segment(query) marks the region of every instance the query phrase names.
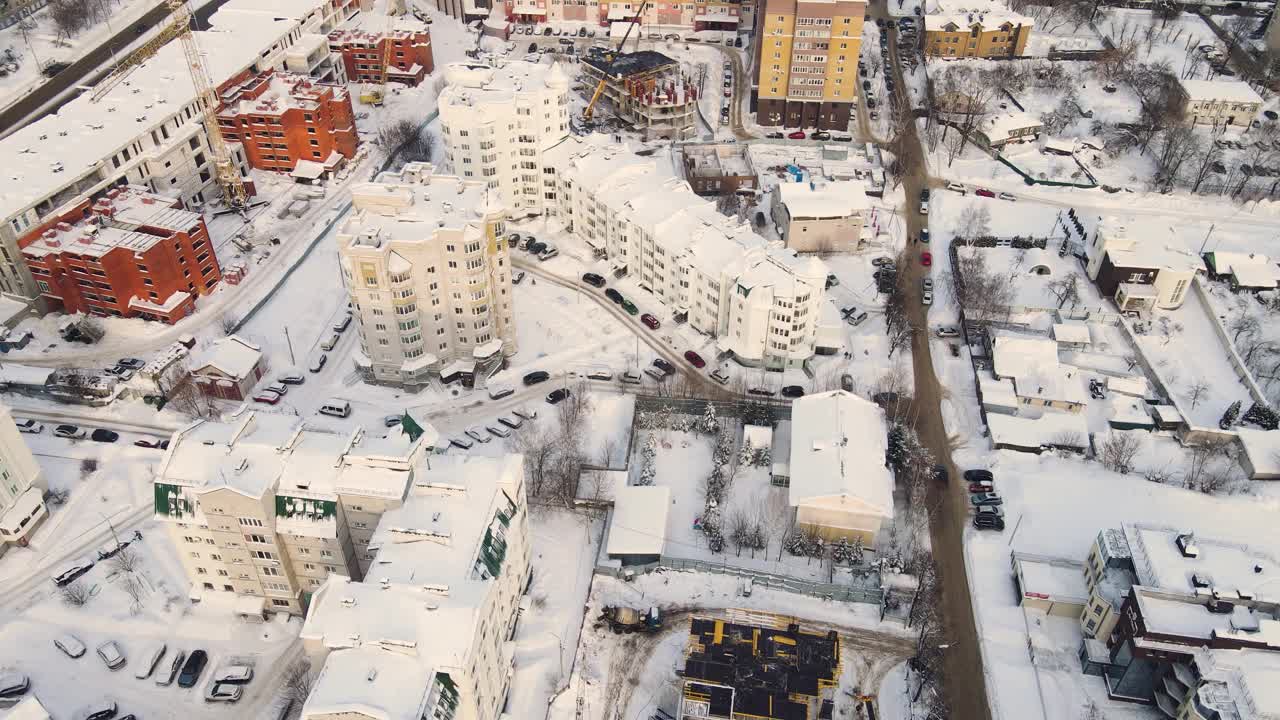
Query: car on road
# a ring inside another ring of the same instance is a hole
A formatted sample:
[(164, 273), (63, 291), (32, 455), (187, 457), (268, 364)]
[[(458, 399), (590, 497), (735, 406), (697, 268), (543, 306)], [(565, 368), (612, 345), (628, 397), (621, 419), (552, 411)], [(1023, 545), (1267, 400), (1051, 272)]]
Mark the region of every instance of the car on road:
[(605, 292), (606, 297), (616, 304), (621, 304), (625, 299), (620, 292), (613, 288), (608, 288)]
[(53, 434), (57, 437), (69, 439), (83, 439), (86, 435), (86, 431), (74, 425), (64, 424), (55, 427)]
[(930, 233), (928, 228), (922, 228), (920, 232), (919, 239), (921, 243), (926, 244), (930, 243)]
[(110, 720), (116, 717), (118, 712), (118, 706), (114, 701), (106, 699), (101, 699), (84, 706), (78, 710), (75, 716), (75, 720)]
[(308, 368), (311, 373), (317, 373), (321, 372), (327, 363), (327, 354), (322, 353), (313, 360)]
[(676, 371), (675, 366), (663, 358), (657, 358), (653, 361), (652, 365), (666, 375), (673, 375)]
[(994, 475), (990, 470), (982, 469), (972, 469), (964, 471), (963, 478), (968, 482), (986, 482), (990, 483), (994, 481)]
[(871, 264), (875, 267), (894, 266), (894, 261), (892, 258), (885, 256), (882, 256), (871, 259)]
[(791, 385), (785, 386), (781, 389), (781, 396), (789, 398), (799, 398), (804, 396), (805, 392), (802, 386), (796, 385)]
[(75, 636), (68, 634), (63, 634), (55, 637), (53, 643), (57, 649), (66, 654), (69, 658), (76, 659), (82, 657), (86, 651), (85, 645)]
[(640, 316), (641, 322), (647, 327), (652, 330), (657, 330), (660, 326), (660, 322), (653, 314), (646, 313)]
[(831, 133), (823, 131), (819, 131), (812, 134), (811, 138), (815, 140), (827, 141), (832, 139)]
[(198, 649), (192, 651), (186, 660), (179, 674), (177, 682), (179, 687), (189, 688), (195, 685), (203, 671), (208, 661), (207, 653), (204, 650)]
[(766, 134), (766, 139), (781, 139), (785, 138), (785, 133), (775, 131)]
[(1001, 192), (997, 195), (999, 199), (1007, 201), (1015, 202), (1017, 201), (1017, 197), (1007, 192)]
[(624, 298), (621, 304), (622, 309), (626, 311), (629, 315), (635, 315), (639, 312), (637, 306), (629, 300)]
[(545, 371), (534, 371), (523, 376), (522, 380), (525, 386), (529, 386), (543, 382), (550, 378), (550, 374)]
[(508, 428), (515, 429), (522, 427), (523, 422), (520, 418), (513, 415), (505, 415), (500, 417), (499, 417), (497, 421)]
[(522, 282), (526, 275), (525, 271), (518, 271), (513, 274), (511, 283), (514, 285), (518, 285)]
[(146, 365), (143, 360), (136, 358), (123, 358), (117, 362), (117, 367), (130, 369), (131, 370), (139, 370)]
[(921, 301), (922, 305), (927, 306), (931, 306), (933, 301), (933, 292), (930, 290), (926, 290), (921, 293)]
[(994, 198), (996, 197), (994, 192), (986, 188), (979, 187), (975, 189), (975, 195), (978, 196), (988, 198)]
[(953, 326), (943, 326), (936, 329), (935, 332), (936, 336), (940, 338), (954, 338), (959, 336), (959, 332), (957, 328)]
[(287, 385), (301, 385), (305, 383), (305, 376), (298, 374), (287, 374), (289, 375), (284, 375), (277, 378), (277, 382)]
[(987, 492), (983, 493), (978, 493), (971, 495), (970, 500), (971, 504), (975, 506), (992, 505), (999, 505), (1003, 503), (1002, 498), (997, 494), (993, 492)]
[(925, 267), (930, 267), (932, 264), (932, 256), (930, 252), (926, 251), (921, 253), (920, 260), (921, 258), (921, 264)]
[(926, 277), (921, 280), (922, 290), (927, 291), (932, 291), (934, 287), (932, 278)]
[(155, 449), (166, 450), (169, 445), (169, 439), (155, 438), (143, 438), (135, 441), (134, 446), (150, 449)]
[(33, 434), (41, 433), (44, 428), (43, 424), (31, 419), (15, 418), (14, 421), (19, 432)]
[(90, 439), (96, 442), (109, 443), (115, 443), (119, 438), (119, 434), (113, 431), (99, 428), (92, 431)]
[(595, 273), (586, 273), (582, 275), (582, 281), (596, 288), (600, 288), (604, 287), (606, 282), (603, 277)]
[(114, 670), (124, 666), (126, 662), (126, 658), (123, 652), (119, 646), (115, 641), (107, 641), (97, 647), (96, 653), (99, 657), (109, 669)]
[(921, 215), (928, 215), (929, 193), (927, 188), (922, 190), (920, 196), (919, 211)]
[(207, 689), (205, 695), (206, 702), (237, 702), (242, 697), (244, 689), (242, 685), (229, 683), (212, 682)]
[(256, 402), (274, 405), (280, 401), (282, 396), (277, 392), (270, 390), (264, 390), (252, 396), (253, 401)]
[(498, 424), (494, 424), (492, 425), (488, 425), (484, 428), (492, 435), (501, 438), (509, 438), (512, 434), (509, 429)]
[(973, 519), (972, 523), (975, 528), (980, 530), (993, 529), (991, 530), (1003, 531), (1005, 528), (1005, 523), (1003, 518), (990, 515), (976, 515)]
[(568, 388), (559, 388), (554, 390), (546, 396), (546, 401), (551, 404), (557, 404), (570, 397), (571, 393)]
[(696, 368), (700, 369), (705, 367), (706, 363), (700, 356), (699, 354), (692, 350), (688, 350), (684, 354), (685, 359)]
[(787, 135), (788, 139), (797, 140), (802, 140), (806, 139), (807, 135), (804, 131), (793, 131)]

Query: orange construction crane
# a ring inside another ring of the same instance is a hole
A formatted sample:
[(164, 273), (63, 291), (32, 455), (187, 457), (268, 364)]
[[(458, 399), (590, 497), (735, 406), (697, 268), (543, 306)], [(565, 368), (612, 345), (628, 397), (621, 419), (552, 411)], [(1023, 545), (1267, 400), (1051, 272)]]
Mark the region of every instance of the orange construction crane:
[(637, 20), (630, 23), (616, 51), (608, 56), (608, 64), (604, 71), (604, 73), (583, 113), (583, 119), (588, 121), (592, 119), (595, 106), (603, 93), (617, 57), (623, 53), (627, 41), (631, 33), (643, 19), (643, 15), (650, 1), (644, 0), (636, 15)]

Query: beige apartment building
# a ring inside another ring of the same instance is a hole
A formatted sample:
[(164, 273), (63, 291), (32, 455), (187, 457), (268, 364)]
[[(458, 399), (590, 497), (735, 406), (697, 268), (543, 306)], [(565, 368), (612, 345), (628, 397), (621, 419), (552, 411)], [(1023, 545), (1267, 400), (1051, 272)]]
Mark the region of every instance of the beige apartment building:
[(192, 596), (221, 592), (262, 599), (263, 609), (302, 615), (309, 597), (333, 574), (362, 578), (372, 563), (369, 545), (382, 513), (402, 505), (417, 463), (436, 440), (430, 429), (413, 442), (398, 429), (384, 437), (370, 436), (359, 426), (346, 435), (311, 427), (296, 417), (243, 409), (228, 422), (198, 421), (176, 432), (154, 481), (156, 518), (165, 521), (192, 585)]
[(437, 377), (447, 382), (457, 379), (479, 386), (517, 349), (511, 286), (510, 254), (504, 231), (507, 210), (495, 180), (490, 183), (437, 174), (430, 163), (410, 163), (400, 173), (379, 175), (379, 181), (355, 185), (352, 190), (353, 214), (339, 227), (337, 237), (341, 268), (361, 337), (361, 346), (354, 363), (368, 381), (418, 387)]
[(1023, 56), (1034, 25), (1033, 19), (1014, 12), (1000, 0), (929, 0), (924, 18), (923, 48), (926, 55), (945, 58), (985, 58), (1018, 57)]
[(759, 7), (755, 27), (755, 58), (751, 108), (759, 125), (844, 130), (848, 128), (857, 96), (858, 80), (857, 68), (866, 4), (864, 0), (765, 0)]
[(26, 546), (32, 534), (49, 515), (43, 497), (47, 484), (41, 469), (19, 431), (7, 406), (0, 405), (0, 556), (13, 546)]

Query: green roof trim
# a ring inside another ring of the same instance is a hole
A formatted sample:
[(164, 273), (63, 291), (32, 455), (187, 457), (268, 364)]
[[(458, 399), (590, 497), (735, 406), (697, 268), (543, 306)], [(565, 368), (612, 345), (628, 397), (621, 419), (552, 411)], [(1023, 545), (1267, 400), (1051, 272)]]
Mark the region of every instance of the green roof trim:
[(197, 508), (195, 503), (184, 495), (184, 486), (161, 483), (153, 483), (154, 491), (154, 508), (156, 514), (178, 519), (195, 514)]
[(277, 495), (275, 501), (275, 513), (278, 518), (302, 518), (314, 520), (325, 520), (336, 516), (337, 508), (337, 502), (332, 500), (323, 500), (282, 495)]

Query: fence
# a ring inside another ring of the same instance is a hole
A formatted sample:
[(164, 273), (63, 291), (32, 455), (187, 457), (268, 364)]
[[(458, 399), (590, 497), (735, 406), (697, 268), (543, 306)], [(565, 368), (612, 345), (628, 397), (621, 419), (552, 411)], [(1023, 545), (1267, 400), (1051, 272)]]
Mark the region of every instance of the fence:
[(787, 402), (767, 399), (755, 400), (712, 400), (701, 398), (677, 398), (637, 394), (635, 402), (635, 415), (644, 412), (654, 412), (667, 409), (679, 414), (703, 416), (709, 403), (714, 405), (718, 416), (736, 418), (750, 417), (759, 420), (764, 420), (766, 412), (771, 425), (791, 418), (791, 405)]
[(1072, 187), (1086, 189), (1093, 189), (1098, 185), (1090, 172), (1076, 159), (1076, 164), (1086, 176), (1090, 178), (1090, 183), (1081, 183), (1039, 179), (1032, 176), (1011, 162), (1001, 153), (994, 153), (995, 159), (1009, 168), (1022, 177), (1025, 183), (1029, 185), (1042, 185), (1052, 187)]
[[(645, 573), (660, 569), (677, 571), (713, 573), (751, 579), (755, 587), (769, 588), (831, 600), (847, 602), (857, 602), (881, 605), (883, 598), (883, 591), (877, 588), (858, 588), (850, 586), (809, 581), (784, 575), (749, 569), (721, 563), (667, 556), (662, 556), (657, 562), (623, 568), (597, 564), (596, 572), (619, 578), (627, 571)], [(878, 577), (874, 584), (879, 585)]]

